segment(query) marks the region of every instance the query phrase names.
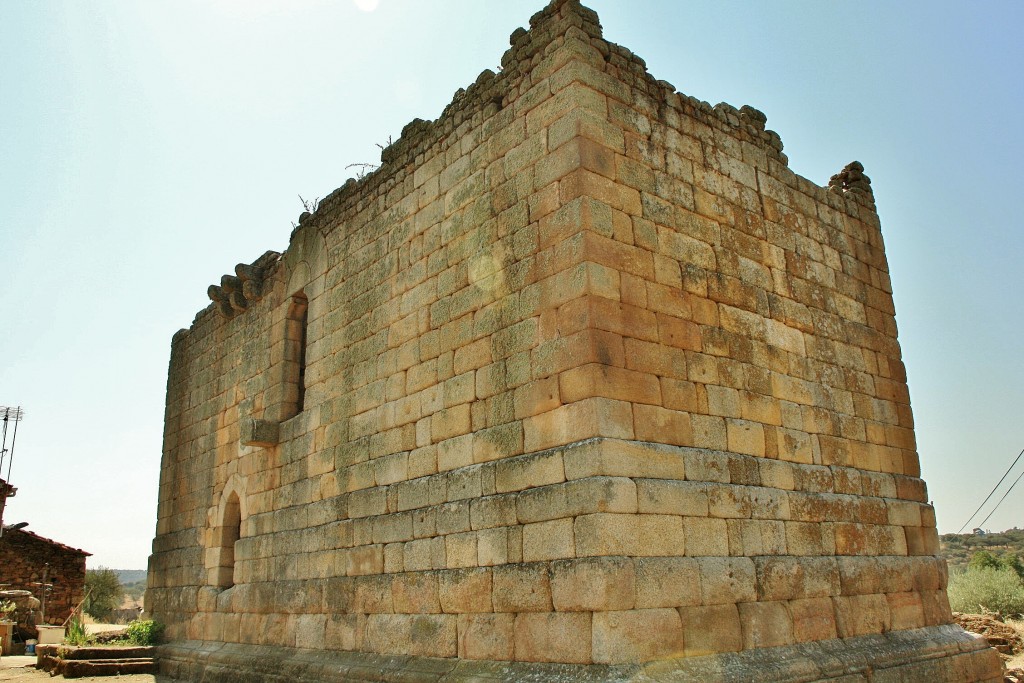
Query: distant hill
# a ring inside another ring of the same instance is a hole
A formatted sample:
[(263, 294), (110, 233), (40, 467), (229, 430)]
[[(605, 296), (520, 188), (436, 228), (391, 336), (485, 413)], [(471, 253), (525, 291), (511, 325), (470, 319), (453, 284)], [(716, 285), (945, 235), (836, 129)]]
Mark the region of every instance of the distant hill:
[(126, 600), (136, 602), (141, 601), (146, 588), (147, 576), (147, 570), (124, 570), (114, 569), (124, 590), (124, 596)]
[(1014, 554), (1024, 559), (1024, 529), (1013, 528), (1002, 532), (987, 532), (983, 535), (967, 534), (949, 534), (939, 535), (941, 552), (945, 555), (951, 569), (959, 569), (966, 566), (974, 552), (985, 550), (997, 556), (1005, 554)]
[(145, 582), (147, 575), (147, 570), (136, 570), (114, 569), (113, 571), (116, 573), (121, 584), (124, 585), (140, 582)]

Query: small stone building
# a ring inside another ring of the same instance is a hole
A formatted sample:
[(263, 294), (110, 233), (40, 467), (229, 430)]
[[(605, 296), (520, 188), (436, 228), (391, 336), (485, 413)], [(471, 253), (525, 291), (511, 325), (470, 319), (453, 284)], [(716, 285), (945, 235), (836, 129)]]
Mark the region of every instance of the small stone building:
[(45, 619), (37, 618), (36, 623), (62, 625), (84, 597), (86, 570), (86, 558), (91, 554), (22, 529), (16, 530), (7, 529), (0, 538), (0, 582), (6, 590), (26, 590), (42, 601), (44, 597), (44, 583), (52, 585), (51, 591), (45, 594)]
[(946, 570), (919, 465), (886, 259), (870, 181), (855, 161), (821, 187), (789, 170), (780, 139), (756, 108), (701, 103), (648, 74), (643, 59), (603, 38), (597, 16), (574, 0), (555, 0), (512, 35), (500, 73), (485, 71), (432, 122), (416, 120), (383, 152), (381, 169), (334, 192), (298, 222), (286, 251), (238, 265), (209, 289), (212, 304), (172, 340), (158, 518), (150, 565), (147, 611), (167, 626), (163, 670), (187, 680), (395, 681), (528, 680), (884, 680), (999, 681), (1000, 661), (983, 641), (950, 624)]

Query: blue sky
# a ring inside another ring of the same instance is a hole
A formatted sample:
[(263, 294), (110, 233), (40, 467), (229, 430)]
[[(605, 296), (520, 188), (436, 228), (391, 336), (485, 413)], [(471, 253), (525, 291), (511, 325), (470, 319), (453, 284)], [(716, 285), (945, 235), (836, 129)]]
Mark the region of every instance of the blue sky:
[[(29, 521), (36, 532), (93, 552), (90, 567), (144, 568), (155, 524), (165, 379), (171, 335), (207, 304), (206, 285), (269, 249), (283, 250), (304, 198), (322, 197), (356, 173), (348, 164), (377, 162), (381, 145), (413, 118), (435, 119), (456, 90), (499, 62), (512, 30), (525, 24), (542, 2), (463, 0), (94, 0), (8, 0), (0, 4), (0, 404), (25, 406), (11, 479), (20, 490), (4, 521)], [(940, 532), (956, 531), (1024, 445), (1021, 268), (1024, 251), (1018, 187), (1024, 138), (1021, 128), (1024, 3), (869, 2), (865, 3), (591, 0), (609, 38), (644, 57), (653, 75), (702, 100), (759, 107), (782, 138), (793, 170), (821, 184), (853, 158), (862, 161), (873, 181), (887, 246), (925, 478), (937, 507)], [(1023, 525), (1024, 484), (985, 525), (993, 530)]]

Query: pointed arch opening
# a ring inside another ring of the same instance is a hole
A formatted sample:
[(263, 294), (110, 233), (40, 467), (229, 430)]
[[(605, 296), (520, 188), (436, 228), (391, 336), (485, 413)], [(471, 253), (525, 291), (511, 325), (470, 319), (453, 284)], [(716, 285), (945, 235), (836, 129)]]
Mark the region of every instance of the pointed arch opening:
[(213, 548), (215, 556), (215, 566), (211, 568), (213, 574), (211, 583), (222, 589), (230, 588), (236, 584), (236, 545), (241, 537), (241, 524), (242, 518), (241, 503), (238, 493), (232, 489), (222, 508), (220, 523), (214, 530), (215, 547)]

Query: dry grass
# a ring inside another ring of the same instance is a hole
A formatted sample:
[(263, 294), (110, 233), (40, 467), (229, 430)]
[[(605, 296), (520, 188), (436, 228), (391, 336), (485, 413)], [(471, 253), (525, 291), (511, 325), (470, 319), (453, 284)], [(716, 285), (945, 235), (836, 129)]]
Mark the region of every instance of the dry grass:
[[(1024, 668), (1024, 651), (1013, 656), (1004, 663), (1007, 669), (1017, 668)], [(1005, 623), (1014, 628), (1021, 637), (1024, 638), (1024, 620), (1005, 619)]]

